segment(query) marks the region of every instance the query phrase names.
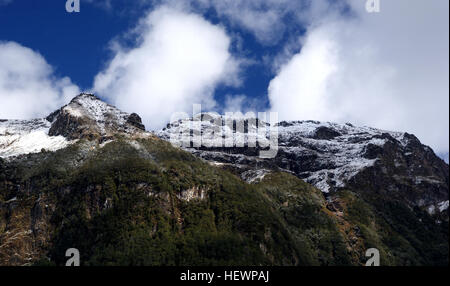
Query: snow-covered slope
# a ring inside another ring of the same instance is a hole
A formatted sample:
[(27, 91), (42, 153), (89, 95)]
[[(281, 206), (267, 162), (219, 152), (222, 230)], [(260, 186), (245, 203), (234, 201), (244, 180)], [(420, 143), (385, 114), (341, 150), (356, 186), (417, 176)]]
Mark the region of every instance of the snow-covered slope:
[[(231, 117), (231, 121), (227, 121), (226, 118), (215, 113), (204, 113), (200, 114), (197, 114), (192, 118), (183, 119), (169, 124), (162, 130), (155, 132), (159, 137), (171, 142), (175, 145), (184, 146), (185, 144), (186, 135), (191, 138), (187, 140), (194, 143), (194, 136), (201, 134), (201, 140), (197, 140), (205, 147), (221, 147), (224, 143), (223, 137), (231, 138), (230, 144), (233, 146), (238, 146), (238, 142), (242, 142), (246, 147), (249, 139), (246, 135), (249, 133), (244, 131), (244, 122), (245, 124), (245, 129), (253, 130), (254, 141), (259, 142), (264, 144), (268, 144), (269, 131), (266, 130), (260, 133), (256, 132), (256, 128), (258, 127), (258, 122), (253, 117), (249, 122), (249, 119), (242, 116), (235, 116)], [(232, 128), (228, 123), (233, 121), (241, 123), (241, 130), (235, 124)], [(266, 122), (260, 123), (260, 127), (263, 124), (268, 125)], [(190, 129), (193, 131), (191, 135)]]
[(310, 158), (314, 158), (311, 168), (304, 169), (300, 169), (300, 176), (323, 191), (327, 192), (334, 188), (342, 188), (346, 186), (346, 182), (362, 170), (373, 165), (379, 159), (370, 155), (370, 150), (382, 148), (389, 140), (395, 140), (399, 142), (403, 145), (407, 143), (407, 139), (405, 133), (397, 132), (390, 132), (368, 127), (356, 127), (350, 124), (339, 124), (326, 122), (310, 121), (297, 121), (295, 122), (282, 122), (278, 124), (280, 152), (290, 156), (298, 158), (297, 154), (308, 154)]
[[(252, 148), (231, 148), (204, 146), (197, 148), (185, 148), (189, 151), (210, 162), (226, 165), (234, 169), (245, 179), (251, 183), (254, 179), (250, 174), (258, 176), (260, 172), (248, 172), (263, 168), (272, 170), (276, 169), (290, 172), (310, 183), (326, 193), (338, 189), (345, 188), (353, 177), (364, 170), (375, 165), (388, 145), (395, 145), (400, 157), (393, 159), (399, 164), (412, 154), (410, 147), (411, 142), (424, 152), (434, 152), (428, 147), (421, 145), (415, 137), (407, 133), (387, 131), (368, 127), (357, 127), (350, 124), (342, 124), (313, 121), (297, 121), (287, 122), (276, 123), (278, 134), (278, 152), (275, 158), (267, 160), (260, 159)], [(218, 120), (217, 116), (209, 114), (208, 121), (200, 122), (192, 122), (188, 119), (172, 123), (156, 134), (160, 137), (167, 140), (175, 138), (181, 133), (192, 128), (192, 134), (202, 132), (206, 134), (207, 142), (211, 141), (212, 128), (216, 132), (221, 129), (229, 134), (232, 130), (225, 126), (217, 126), (217, 122), (225, 122), (224, 118)], [(234, 138), (248, 137), (242, 131), (234, 130)], [(219, 134), (215, 140), (220, 142), (222, 138)], [(261, 137), (260, 133), (255, 136)], [(268, 126), (265, 122), (263, 126)]]
[(49, 136), (48, 133), (51, 126), (50, 122), (44, 119), (37, 119), (33, 120), (0, 120), (0, 158), (6, 158), (31, 153), (36, 153), (41, 152), (43, 148), (47, 151), (55, 151), (65, 147), (72, 142), (61, 136)]

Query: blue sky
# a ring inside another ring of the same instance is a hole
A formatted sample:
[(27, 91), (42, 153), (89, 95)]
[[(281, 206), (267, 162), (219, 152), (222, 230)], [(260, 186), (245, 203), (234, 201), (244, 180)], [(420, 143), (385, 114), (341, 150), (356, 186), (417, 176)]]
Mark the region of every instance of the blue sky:
[[(48, 63), (54, 67), (56, 76), (70, 76), (73, 82), (83, 90), (89, 90), (92, 86), (95, 75), (106, 65), (111, 56), (108, 45), (114, 38), (121, 35), (136, 26), (138, 19), (159, 5), (152, 3), (130, 5), (125, 3), (133, 1), (112, 1), (112, 7), (105, 6), (100, 3), (96, 4), (81, 0), (81, 13), (66, 13), (65, 8), (65, 1), (56, 2), (51, 0), (29, 1), (17, 0), (0, 7), (0, 40), (14, 41), (32, 49), (44, 56)], [(260, 108), (268, 107), (267, 94), (267, 87), (274, 74), (273, 70), (267, 67), (263, 60), (264, 56), (276, 56), (289, 38), (287, 33), (281, 36), (275, 45), (260, 44), (250, 32), (239, 28), (233, 30), (242, 48), (237, 48), (235, 42), (230, 48), (235, 52), (244, 55), (254, 62), (247, 67), (244, 82), (241, 86), (236, 88), (218, 84), (215, 96), (219, 103), (223, 103), (225, 94), (244, 94), (252, 98), (257, 98), (261, 104)], [(209, 9), (202, 14), (210, 23), (226, 25), (227, 29), (233, 29), (228, 21), (221, 21), (213, 9)], [(305, 30), (301, 25), (297, 25), (293, 30), (299, 36), (303, 34)]]
[(448, 0), (380, 0), (380, 13), (368, 13), (365, 0), (297, 0), (143, 0), (135, 1), (113, 0), (81, 0), (81, 13), (66, 13), (65, 0), (53, 1), (0, 0), (0, 118), (27, 118), (44, 116), (69, 100), (79, 91), (92, 91), (107, 101), (126, 111), (140, 113), (148, 129), (157, 129), (163, 126), (175, 112), (191, 112), (193, 103), (201, 103), (205, 110), (226, 111), (276, 111), (283, 120), (312, 119), (326, 121), (345, 122), (413, 133), (443, 157), (448, 158), (449, 117), (448, 48)]
[(55, 68), (58, 75), (69, 75), (75, 83), (83, 89), (89, 89), (95, 76), (108, 59), (108, 42), (118, 35), (125, 32), (136, 24), (136, 19), (139, 15), (123, 13), (117, 13), (113, 10), (109, 10), (81, 1), (82, 13), (67, 13), (65, 9), (65, 1), (44, 0), (40, 1), (27, 1), (19, 0), (0, 7), (0, 40), (15, 41), (36, 51), (43, 55), (50, 64)]

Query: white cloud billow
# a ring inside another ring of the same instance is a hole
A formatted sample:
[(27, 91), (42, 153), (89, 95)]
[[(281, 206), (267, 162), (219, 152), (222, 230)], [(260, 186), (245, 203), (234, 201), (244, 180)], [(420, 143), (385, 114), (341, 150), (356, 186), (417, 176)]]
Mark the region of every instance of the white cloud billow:
[(53, 69), (40, 54), (15, 42), (0, 42), (0, 118), (9, 119), (27, 119), (39, 117), (44, 117), (69, 101), (75, 95), (79, 92), (79, 88), (70, 81), (69, 77), (57, 78), (53, 73)]
[(235, 85), (239, 83), (237, 78), (239, 63), (229, 52), (231, 41), (222, 27), (211, 24), (198, 15), (182, 12), (178, 10), (163, 7), (154, 11), (141, 20), (136, 30), (139, 35), (139, 42), (136, 47), (128, 49), (116, 43), (115, 55), (105, 70), (98, 74), (95, 79), (94, 90), (101, 96), (108, 99), (120, 108), (130, 112), (136, 112), (142, 116), (147, 129), (161, 128), (167, 123), (174, 112), (192, 112), (192, 103), (202, 103), (204, 108), (212, 108), (215, 104), (213, 93), (216, 86), (221, 83)]
[(348, 1), (356, 14), (356, 18), (351, 19), (343, 16), (324, 19), (316, 25), (312, 23), (306, 35), (302, 40), (303, 45), (301, 51), (280, 68), (279, 73), (271, 82), (269, 88), (269, 97), (273, 111), (279, 111), (279, 119), (313, 119), (329, 121), (350, 122), (392, 130), (406, 131), (417, 135), (423, 143), (431, 145), (438, 153), (448, 153), (449, 143), (449, 58), (448, 1), (434, 0), (430, 1), (410, 0), (382, 1), (381, 12), (370, 14), (365, 11), (364, 1), (352, 0)]
[(234, 27), (238, 27), (252, 34), (261, 43), (265, 45), (275, 45), (282, 39), (289, 28), (291, 33), (297, 27), (308, 24), (329, 12), (329, 10), (335, 10), (343, 7), (343, 3), (339, 1), (317, 0), (245, 0), (141, 0), (141, 2), (161, 3), (175, 7), (181, 7), (184, 9), (197, 11), (201, 13), (206, 13), (210, 9), (214, 10), (221, 20), (230, 24)]

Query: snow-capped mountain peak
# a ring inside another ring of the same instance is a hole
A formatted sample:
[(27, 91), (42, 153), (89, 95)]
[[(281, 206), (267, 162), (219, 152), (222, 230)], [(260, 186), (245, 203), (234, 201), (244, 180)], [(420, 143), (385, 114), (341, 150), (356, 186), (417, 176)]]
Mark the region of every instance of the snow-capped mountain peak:
[(139, 132), (144, 132), (145, 128), (141, 121), (141, 118), (135, 113), (129, 114), (122, 111), (113, 106), (106, 103), (94, 95), (83, 93), (74, 98), (70, 103), (64, 106), (47, 117), (47, 120), (52, 122), (52, 126), (48, 134), (52, 136), (61, 135), (67, 138), (72, 139), (77, 139), (88, 136), (105, 138), (110, 137), (117, 133), (122, 133), (131, 134)]
[[(430, 148), (424, 145), (413, 135), (403, 132), (392, 132), (369, 127), (358, 127), (349, 123), (343, 124), (306, 120), (308, 121), (283, 121), (275, 124), (278, 134), (278, 151), (275, 158), (267, 160), (259, 159), (255, 150), (259, 148), (239, 147), (232, 148), (204, 146), (185, 149), (213, 164), (233, 169), (244, 179), (251, 183), (255, 179), (251, 174), (258, 176), (258, 170), (280, 170), (292, 173), (326, 193), (349, 187), (354, 180), (368, 168), (379, 168), (383, 172), (388, 172), (384, 165), (387, 161), (402, 174), (406, 172), (423, 174), (431, 180), (433, 170), (424, 168), (416, 157), (430, 157), (445, 168), (445, 163), (439, 161)], [(192, 118), (168, 124), (167, 127), (157, 133), (160, 138), (168, 140), (178, 137), (172, 135), (181, 133), (188, 134), (205, 134), (206, 138), (201, 139), (212, 140), (208, 136), (213, 133), (210, 129), (217, 128), (215, 124), (208, 120), (201, 122), (192, 122)], [(244, 128), (244, 132), (235, 129), (231, 131), (234, 137), (247, 137), (248, 128)], [(222, 129), (226, 132), (225, 119), (219, 120), (214, 117), (214, 121), (223, 123)], [(218, 141), (222, 140), (221, 136), (216, 136)], [(188, 128), (194, 132), (188, 133)], [(254, 122), (246, 118), (247, 122)], [(444, 184), (445, 180), (439, 180)]]
[(0, 158), (8, 158), (25, 154), (42, 152), (42, 150), (53, 151), (63, 148), (81, 139), (95, 140), (102, 142), (109, 140), (117, 134), (134, 135), (143, 135), (147, 134), (139, 116), (134, 113), (130, 114), (123, 112), (92, 94), (82, 93), (72, 99), (70, 103), (55, 111), (45, 118), (29, 120), (0, 120)]

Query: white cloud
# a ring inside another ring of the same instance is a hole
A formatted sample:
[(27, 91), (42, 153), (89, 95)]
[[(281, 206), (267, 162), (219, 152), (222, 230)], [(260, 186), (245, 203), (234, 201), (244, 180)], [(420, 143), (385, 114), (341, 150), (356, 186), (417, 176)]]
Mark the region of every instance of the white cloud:
[(221, 20), (231, 24), (231, 26), (240, 28), (254, 35), (259, 42), (265, 45), (276, 45), (284, 36), (287, 30), (291, 32), (299, 32), (296, 28), (303, 24), (308, 24), (313, 21), (318, 20), (321, 16), (329, 13), (329, 10), (336, 10), (342, 8), (342, 1), (314, 0), (252, 0), (142, 0), (138, 3), (162, 3), (176, 7), (181, 7), (203, 13), (209, 12), (213, 10)]
[(136, 112), (142, 116), (147, 128), (152, 129), (160, 128), (170, 120), (171, 115), (175, 112), (192, 112), (192, 104), (201, 103), (205, 109), (212, 108), (215, 104), (213, 93), (216, 86), (221, 83), (232, 84), (240, 83), (236, 77), (239, 64), (229, 53), (230, 40), (223, 28), (212, 24), (195, 14), (189, 14), (176, 10), (163, 7), (152, 12), (141, 21), (135, 32), (139, 35), (139, 42), (135, 48), (127, 49), (116, 42), (115, 47), (115, 55), (105, 70), (96, 76), (94, 90), (103, 97), (107, 98), (120, 108), (130, 112)]
[(221, 109), (222, 113), (231, 112), (241, 112), (243, 113), (252, 112), (256, 114), (266, 109), (263, 107), (264, 103), (260, 99), (256, 98), (250, 98), (243, 94), (237, 95), (226, 95), (224, 103)]
[(261, 1), (247, 0), (243, 1), (239, 0), (210, 0), (210, 5), (215, 8), (219, 16), (228, 18), (233, 24), (241, 26), (254, 34), (259, 41), (266, 43), (276, 42), (282, 35), (285, 28), (285, 24), (281, 19), (287, 7), (288, 2), (283, 0), (273, 1)]
[(58, 78), (54, 76), (52, 68), (40, 54), (15, 42), (0, 42), (0, 118), (11, 119), (15, 118), (20, 119), (26, 119), (45, 116), (57, 109), (79, 92), (78, 87), (72, 83), (68, 77)]
[(227, 112), (242, 112), (242, 108), (247, 97), (244, 95), (234, 95), (236, 96), (227, 95), (225, 99), (225, 101), (223, 109), (224, 113)]
[(301, 51), (282, 67), (269, 86), (269, 97), (273, 111), (279, 111), (279, 119), (312, 119), (343, 122), (347, 121), (392, 130), (406, 131), (417, 135), (425, 144), (429, 144), (438, 152), (448, 152), (449, 128), (449, 29), (448, 1), (434, 0), (429, 1), (413, 0), (381, 1), (381, 13), (367, 14), (364, 7), (365, 1), (349, 0), (357, 18), (331, 17), (311, 25), (306, 36), (302, 40), (303, 45)]

